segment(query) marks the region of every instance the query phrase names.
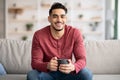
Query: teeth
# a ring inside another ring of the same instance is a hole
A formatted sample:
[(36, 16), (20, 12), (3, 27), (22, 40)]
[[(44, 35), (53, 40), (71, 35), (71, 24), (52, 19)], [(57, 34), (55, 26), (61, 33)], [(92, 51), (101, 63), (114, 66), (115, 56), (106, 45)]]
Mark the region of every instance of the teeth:
[(59, 27), (61, 26), (61, 23), (59, 23), (55, 24)]

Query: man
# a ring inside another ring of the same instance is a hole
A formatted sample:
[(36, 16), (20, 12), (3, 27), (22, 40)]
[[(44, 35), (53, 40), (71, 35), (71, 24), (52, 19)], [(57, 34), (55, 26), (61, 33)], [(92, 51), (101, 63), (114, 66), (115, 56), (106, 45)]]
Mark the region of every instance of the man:
[[(66, 24), (67, 17), (66, 16), (67, 12), (67, 8), (63, 5), (60, 3), (54, 3), (51, 7), (49, 11), (48, 21), (50, 22), (50, 25), (49, 25), (42, 29), (35, 32), (32, 43), (32, 68), (35, 70), (30, 71), (27, 75), (27, 79), (30, 80), (92, 80), (92, 74), (89, 70), (85, 68), (86, 64), (86, 52), (84, 47), (82, 35), (78, 29), (77, 31), (77, 29), (67, 25)], [(60, 64), (60, 66), (58, 66), (58, 59), (68, 59), (68, 64)], [(75, 57), (75, 63), (72, 62), (72, 52)]]

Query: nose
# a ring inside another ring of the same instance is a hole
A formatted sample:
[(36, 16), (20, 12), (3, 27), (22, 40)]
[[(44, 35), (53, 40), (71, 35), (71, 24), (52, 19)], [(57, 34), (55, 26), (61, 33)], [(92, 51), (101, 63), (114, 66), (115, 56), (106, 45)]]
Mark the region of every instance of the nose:
[(57, 19), (57, 21), (61, 21), (63, 19), (59, 16)]

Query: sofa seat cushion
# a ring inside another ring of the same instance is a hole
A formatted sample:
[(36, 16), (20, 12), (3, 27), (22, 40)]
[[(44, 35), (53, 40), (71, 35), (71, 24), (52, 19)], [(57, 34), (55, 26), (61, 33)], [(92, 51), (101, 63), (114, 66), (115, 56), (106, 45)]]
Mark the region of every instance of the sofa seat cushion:
[(4, 76), (0, 76), (0, 80), (26, 80), (26, 75), (24, 74), (8, 74)]
[(99, 75), (101, 74), (97, 75), (94, 74), (93, 76), (93, 80), (120, 80), (120, 74), (116, 74), (112, 75), (114, 74), (110, 74), (108, 75), (109, 74), (105, 74)]
[[(116, 75), (110, 74), (111, 75), (106, 74), (102, 75), (104, 74), (100, 75), (94, 74), (93, 76), (93, 80), (120, 80), (120, 75)], [(26, 75), (20, 74), (9, 74), (5, 76), (0, 76), (0, 80), (26, 80)]]

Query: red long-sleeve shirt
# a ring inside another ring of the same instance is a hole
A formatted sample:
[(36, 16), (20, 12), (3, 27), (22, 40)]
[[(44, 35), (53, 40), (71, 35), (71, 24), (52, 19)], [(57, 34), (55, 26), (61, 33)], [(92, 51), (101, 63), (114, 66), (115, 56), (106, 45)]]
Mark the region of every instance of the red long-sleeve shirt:
[(65, 28), (65, 32), (63, 36), (59, 39), (55, 39), (51, 34), (50, 30), (50, 26), (48, 26), (42, 29), (35, 32), (32, 43), (32, 68), (37, 70), (40, 71), (47, 72), (47, 65), (51, 58), (57, 56), (55, 57), (67, 59), (72, 59), (72, 53), (74, 54), (76, 61), (74, 64), (75, 66), (75, 70), (77, 74), (81, 69), (85, 67), (86, 63), (86, 53), (85, 48), (83, 43), (83, 39), (81, 34), (79, 30), (70, 26), (67, 26), (66, 24)]

